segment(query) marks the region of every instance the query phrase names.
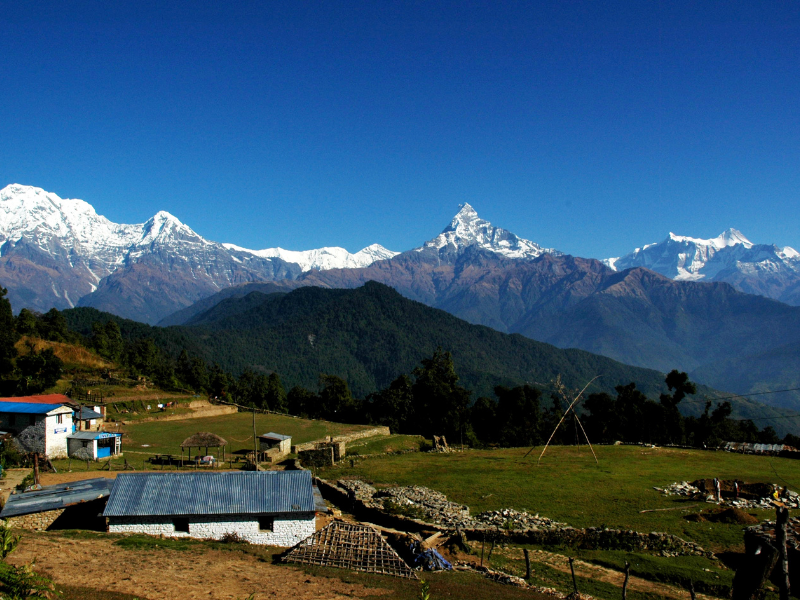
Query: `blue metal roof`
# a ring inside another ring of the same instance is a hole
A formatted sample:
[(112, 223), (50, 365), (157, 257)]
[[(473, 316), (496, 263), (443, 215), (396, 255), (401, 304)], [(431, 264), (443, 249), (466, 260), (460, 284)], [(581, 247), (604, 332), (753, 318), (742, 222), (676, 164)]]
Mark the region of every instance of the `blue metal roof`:
[(67, 436), (68, 439), (85, 439), (87, 440), (102, 439), (114, 437), (122, 437), (122, 433), (117, 433), (97, 431), (77, 431), (72, 434)]
[(199, 515), (260, 514), (314, 512), (315, 506), (312, 488), (311, 472), (303, 470), (291, 471), (233, 472), (209, 473), (153, 473), (119, 474), (115, 482), (103, 516), (166, 516)]
[(16, 413), (39, 414), (46, 414), (55, 409), (60, 408), (64, 405), (58, 404), (30, 403), (17, 402), (0, 402), (0, 413)]
[(0, 512), (0, 518), (6, 518), (14, 516), (59, 509), (75, 504), (109, 496), (112, 483), (111, 479), (103, 478), (92, 479), (44, 487), (40, 490), (11, 494)]

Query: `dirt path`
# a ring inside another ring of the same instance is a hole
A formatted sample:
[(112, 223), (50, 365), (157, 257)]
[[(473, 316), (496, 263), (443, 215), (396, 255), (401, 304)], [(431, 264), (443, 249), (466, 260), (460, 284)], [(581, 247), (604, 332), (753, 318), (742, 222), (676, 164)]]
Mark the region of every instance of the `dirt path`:
[(293, 567), (273, 565), (241, 552), (198, 548), (190, 551), (158, 550), (129, 550), (113, 545), (113, 540), (100, 538), (84, 539), (61, 538), (53, 534), (26, 534), (17, 550), (7, 559), (14, 564), (28, 563), (36, 558), (36, 569), (61, 584), (136, 595), (145, 600), (241, 600), (254, 593), (255, 600), (290, 597), (299, 600), (340, 600), (390, 594), (389, 590), (370, 588), (333, 579), (308, 575)]
[(5, 477), (0, 482), (0, 498), (1, 496), (3, 505), (17, 485), (22, 482), (25, 477), (33, 471), (29, 468), (10, 468), (5, 470)]
[[(644, 592), (678, 600), (685, 600), (688, 596), (688, 591), (682, 588), (671, 585), (655, 582), (631, 575), (628, 584), (628, 589), (632, 591)], [(573, 564), (576, 576), (608, 583), (621, 588), (624, 581), (624, 573), (575, 559)], [(530, 557), (532, 562), (538, 562), (565, 573), (570, 573), (569, 559), (565, 556), (540, 550), (530, 550)], [(513, 559), (524, 560), (522, 550), (516, 548), (507, 550), (506, 555)], [(713, 597), (697, 593), (697, 598), (701, 600), (717, 600)]]

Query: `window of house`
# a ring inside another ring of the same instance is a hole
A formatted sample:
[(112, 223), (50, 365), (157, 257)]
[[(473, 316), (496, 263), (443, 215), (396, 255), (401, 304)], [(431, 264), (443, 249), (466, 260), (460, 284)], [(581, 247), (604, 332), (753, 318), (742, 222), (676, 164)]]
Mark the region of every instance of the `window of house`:
[(59, 414), (57, 415), (56, 416), (57, 420), (57, 424), (62, 424), (63, 422), (63, 414)]
[(174, 518), (173, 523), (175, 532), (180, 532), (189, 533), (189, 518)]
[(261, 531), (268, 532), (272, 532), (274, 528), (274, 517), (258, 517), (259, 530)]
[(33, 426), (36, 422), (36, 418), (34, 415), (30, 415), (29, 418), (29, 425)]
[(14, 426), (16, 423), (16, 415), (12, 414), (10, 415), (9, 416), (9, 424), (10, 426)]

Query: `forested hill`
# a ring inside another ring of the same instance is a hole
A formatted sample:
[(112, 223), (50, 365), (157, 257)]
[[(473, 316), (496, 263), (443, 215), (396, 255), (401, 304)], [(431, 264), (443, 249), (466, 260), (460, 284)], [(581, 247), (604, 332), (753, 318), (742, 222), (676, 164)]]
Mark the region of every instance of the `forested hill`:
[[(631, 366), (580, 350), (562, 349), (515, 334), (505, 334), (484, 326), (472, 325), (445, 312), (408, 299), (384, 285), (370, 281), (360, 288), (347, 290), (306, 287), (286, 293), (263, 294), (256, 291), (244, 297), (227, 299), (196, 317), (186, 326), (161, 328), (125, 320), (87, 308), (63, 311), (73, 329), (88, 335), (94, 321), (118, 320), (124, 337), (131, 339), (149, 337), (174, 357), (184, 348), (211, 363), (218, 362), (223, 369), (238, 373), (248, 368), (258, 372), (278, 372), (287, 389), (298, 384), (316, 390), (320, 373), (335, 374), (347, 380), (354, 394), (360, 397), (388, 386), (398, 375), (411, 372), (423, 358), (431, 356), (438, 347), (451, 352), (461, 383), (473, 391), (472, 397), (492, 396), (495, 385), (513, 386), (528, 383), (548, 391), (551, 382), (559, 373), (568, 387), (582, 387), (597, 374), (601, 376), (589, 390), (613, 392), (615, 386), (632, 382), (652, 398), (665, 390), (663, 373)], [(742, 401), (734, 404), (735, 414), (746, 417), (763, 416), (773, 410), (756, 403)], [(682, 410), (692, 415), (702, 412), (701, 400), (682, 402)], [(698, 396), (712, 391), (702, 387)]]

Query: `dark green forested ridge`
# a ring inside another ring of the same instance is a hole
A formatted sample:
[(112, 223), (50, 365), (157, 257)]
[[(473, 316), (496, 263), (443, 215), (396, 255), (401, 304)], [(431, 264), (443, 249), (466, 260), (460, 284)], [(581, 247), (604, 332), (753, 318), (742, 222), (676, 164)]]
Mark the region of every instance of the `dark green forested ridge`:
[[(504, 334), (483, 326), (472, 325), (443, 311), (407, 299), (387, 286), (372, 282), (352, 290), (305, 287), (286, 293), (263, 294), (256, 292), (240, 298), (227, 299), (194, 318), (188, 326), (161, 328), (126, 320), (85, 307), (63, 311), (72, 329), (90, 336), (93, 323), (116, 320), (126, 341), (148, 338), (175, 360), (183, 349), (236, 375), (248, 369), (258, 373), (278, 372), (288, 389), (297, 386), (318, 390), (320, 373), (334, 374), (346, 380), (357, 398), (387, 387), (401, 374), (409, 373), (440, 347), (451, 352), (461, 383), (473, 392), (471, 397), (493, 396), (496, 385), (511, 387), (527, 384), (546, 390), (558, 373), (568, 387), (581, 387), (597, 374), (602, 375), (588, 391), (614, 393), (616, 387), (635, 381), (638, 389), (653, 399), (667, 391), (661, 372), (630, 366), (580, 350), (564, 350), (517, 335)], [(747, 417), (779, 416), (783, 413), (743, 399), (734, 403), (734, 416)], [(681, 413), (698, 416), (704, 411), (704, 401), (698, 397), (681, 402)], [(700, 386), (698, 395), (713, 394), (713, 390)]]

